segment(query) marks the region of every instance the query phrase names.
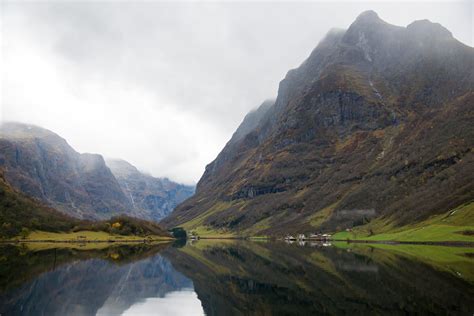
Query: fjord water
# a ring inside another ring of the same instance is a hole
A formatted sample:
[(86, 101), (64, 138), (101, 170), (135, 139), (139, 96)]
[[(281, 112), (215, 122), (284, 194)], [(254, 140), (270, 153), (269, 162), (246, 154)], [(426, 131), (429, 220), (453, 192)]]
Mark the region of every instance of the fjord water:
[(335, 244), (267, 242), (221, 241), (200, 241), (183, 245), (150, 245), (99, 247), (51, 248), (51, 245), (3, 245), (0, 250), (0, 315), (268, 315), (361, 314), (437, 314), (472, 315), (474, 308), (474, 249), (433, 246)]

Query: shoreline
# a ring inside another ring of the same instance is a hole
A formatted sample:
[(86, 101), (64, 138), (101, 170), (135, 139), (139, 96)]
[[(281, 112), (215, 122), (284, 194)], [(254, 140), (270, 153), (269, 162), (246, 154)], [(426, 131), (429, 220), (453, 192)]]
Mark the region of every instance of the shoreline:
[(357, 240), (337, 239), (333, 239), (329, 242), (340, 242), (353, 243), (372, 244), (370, 243), (376, 244), (399, 245), (405, 244), (412, 245), (428, 245), (447, 246), (470, 247), (474, 247), (474, 242), (464, 241), (394, 241), (372, 240)]
[[(474, 242), (464, 241), (395, 241), (373, 240), (359, 240), (337, 239), (327, 239), (323, 240), (319, 239), (306, 239), (302, 240), (292, 240), (295, 242), (299, 241), (316, 242), (342, 242), (350, 244), (375, 244), (398, 245), (427, 245), (444, 246), (467, 247), (474, 247)], [(29, 239), (21, 240), (16, 239), (14, 240), (0, 240), (0, 244), (12, 244), (35, 243), (66, 243), (77, 244), (100, 243), (145, 243), (147, 244), (159, 242), (172, 242), (180, 239), (166, 238), (161, 239), (121, 239), (99, 240), (53, 240), (49, 239), (27, 240)], [(257, 238), (247, 237), (201, 237), (198, 239), (185, 239), (188, 241), (211, 240), (241, 240), (256, 241), (260, 240), (277, 241), (284, 241), (286, 240), (273, 237), (261, 237)]]
[(172, 242), (176, 239), (154, 239), (150, 240), (142, 239), (129, 239), (131, 240), (123, 239), (118, 239), (116, 240), (83, 240), (85, 241), (77, 240), (0, 240), (0, 244), (8, 244), (31, 243), (69, 243), (76, 244), (97, 243), (144, 243), (167, 242)]
[[(317, 242), (325, 243), (326, 242), (347, 242), (345, 243), (377, 244), (400, 245), (404, 244), (421, 245), (428, 245), (449, 246), (470, 247), (474, 247), (474, 242), (466, 241), (399, 241), (377, 240), (359, 240), (337, 239), (314, 239), (309, 238), (302, 240), (291, 240), (294, 242), (300, 241)], [(277, 241), (285, 241), (287, 240), (279, 238), (273, 237), (257, 237), (259, 238), (251, 237), (201, 237), (197, 240), (243, 240), (256, 241), (260, 240)], [(192, 238), (187, 240), (193, 240)]]

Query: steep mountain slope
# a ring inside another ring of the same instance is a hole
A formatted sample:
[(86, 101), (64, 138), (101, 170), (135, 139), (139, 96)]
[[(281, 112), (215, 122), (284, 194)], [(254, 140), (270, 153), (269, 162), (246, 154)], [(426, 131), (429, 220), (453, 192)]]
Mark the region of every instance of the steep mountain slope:
[(168, 232), (155, 222), (151, 222), (122, 215), (113, 217), (107, 220), (99, 221), (93, 221), (81, 220), (58, 211), (14, 189), (4, 178), (4, 170), (0, 167), (0, 239), (10, 239), (20, 235), (24, 238), (33, 238), (29, 233), (33, 231), (50, 232), (56, 233), (80, 232), (86, 231), (105, 232), (110, 234), (132, 236), (154, 236), (171, 237)]
[(4, 171), (0, 168), (0, 238), (9, 238), (20, 234), (23, 228), (34, 230), (57, 231), (64, 231), (72, 229), (79, 221), (70, 217), (42, 204), (37, 201), (30, 198), (12, 188), (4, 179)]
[(134, 210), (134, 215), (138, 217), (157, 221), (169, 215), (177, 205), (189, 197), (194, 193), (194, 187), (180, 184), (171, 181), (165, 178), (156, 178), (142, 173), (134, 166), (124, 160), (112, 159), (108, 159), (106, 163), (118, 181), (122, 189), (130, 200)]
[(28, 195), (41, 200), (64, 213), (80, 218), (99, 219), (125, 213), (133, 207), (121, 189), (116, 179), (106, 165), (102, 156), (94, 154), (79, 154), (62, 138), (50, 131), (34, 126), (17, 123), (5, 123), (0, 126), (0, 167), (4, 167), (6, 180), (14, 187)]
[(17, 123), (5, 123), (0, 126), (0, 168), (4, 168), (6, 180), (13, 186), (28, 195), (41, 200), (64, 213), (80, 218), (95, 219), (109, 218), (115, 215), (124, 214), (144, 219), (157, 221), (169, 214), (177, 204), (183, 201), (194, 193), (193, 187), (175, 183), (167, 179), (160, 179), (141, 173), (133, 166), (122, 160), (109, 160), (106, 164), (102, 156), (95, 154), (79, 154), (62, 138), (56, 134), (40, 127)]
[(441, 25), (424, 20), (414, 22), (405, 28), (391, 25), (381, 20), (374, 11), (361, 13), (348, 30), (331, 30), (299, 68), (290, 71), (281, 83), (273, 106), (264, 105), (257, 110), (258, 115), (248, 115), (232, 138), (214, 161), (208, 165), (196, 189), (196, 195), (179, 206), (163, 223), (168, 226), (182, 226), (202, 232), (228, 232), (246, 234), (281, 235), (285, 233), (336, 230), (363, 224), (375, 217), (396, 226), (423, 220), (433, 214), (439, 214), (474, 199), (474, 49), (459, 42)]

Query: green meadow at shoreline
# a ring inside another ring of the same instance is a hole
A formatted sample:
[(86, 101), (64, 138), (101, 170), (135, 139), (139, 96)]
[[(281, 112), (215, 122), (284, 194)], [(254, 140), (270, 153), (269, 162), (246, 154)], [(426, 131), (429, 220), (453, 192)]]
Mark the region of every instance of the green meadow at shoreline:
[(125, 241), (153, 241), (174, 240), (171, 237), (154, 235), (143, 236), (135, 235), (125, 235), (113, 234), (102, 231), (89, 231), (67, 232), (56, 232), (38, 231), (34, 231), (24, 238), (15, 238), (14, 241), (31, 242), (43, 241), (52, 242), (95, 242), (118, 241), (116, 242)]
[(357, 227), (350, 231), (341, 232), (334, 234), (333, 239), (338, 240), (356, 240), (379, 241), (418, 242), (474, 242), (474, 203), (470, 202), (459, 207), (444, 214), (434, 216), (424, 221), (417, 223), (400, 227), (395, 227), (388, 222), (381, 219), (377, 219), (363, 226)]

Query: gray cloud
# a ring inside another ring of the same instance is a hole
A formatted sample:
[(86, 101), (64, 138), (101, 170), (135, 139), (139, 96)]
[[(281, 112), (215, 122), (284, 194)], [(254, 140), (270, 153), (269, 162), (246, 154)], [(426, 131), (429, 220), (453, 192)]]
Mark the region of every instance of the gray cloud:
[(375, 9), (384, 20), (397, 25), (406, 25), (414, 20), (427, 18), (440, 23), (452, 31), (455, 37), (469, 45), (473, 44), (473, 7), (470, 1), (448, 2), (356, 2), (350, 3), (336, 2), (263, 2), (259, 3), (239, 2), (206, 3), (196, 2), (82, 2), (2, 2), (2, 55), (1, 60), (3, 76), (1, 102), (3, 119), (34, 123), (56, 131), (81, 152), (98, 152), (110, 157), (121, 157), (156, 176), (165, 176), (188, 183), (197, 181), (208, 163), (215, 157), (248, 111), (257, 106), (265, 99), (276, 96), (278, 84), (288, 70), (300, 64), (331, 27), (347, 28), (359, 13), (368, 9)]

